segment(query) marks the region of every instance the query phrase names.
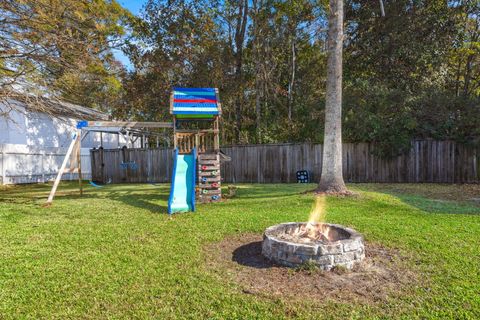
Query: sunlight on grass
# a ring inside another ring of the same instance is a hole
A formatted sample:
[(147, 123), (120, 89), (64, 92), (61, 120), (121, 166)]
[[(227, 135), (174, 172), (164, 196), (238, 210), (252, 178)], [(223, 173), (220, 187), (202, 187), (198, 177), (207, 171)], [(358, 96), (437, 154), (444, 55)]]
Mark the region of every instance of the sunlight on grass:
[(411, 288), (412, 295), (392, 300), (383, 305), (363, 305), (352, 302), (339, 303), (306, 301), (300, 305), (281, 300), (244, 294), (238, 285), (218, 278), (206, 266), (202, 248), (208, 243), (221, 240), (228, 235), (249, 232), (262, 233), (267, 226), (288, 221), (307, 221), (314, 196), (301, 193), (314, 185), (240, 185), (236, 197), (217, 204), (199, 205), (196, 213), (177, 214), (170, 218), (166, 213), (169, 185), (112, 185), (98, 189), (87, 186), (83, 197), (78, 196), (75, 183), (63, 183), (51, 209), (41, 207), (49, 191), (49, 185), (33, 185), (4, 188), (0, 194), (0, 309), (0, 318), (203, 318), (280, 319), (294, 316), (306, 318), (374, 318), (425, 318), (452, 317), (475, 318), (480, 312), (480, 299), (477, 291), (480, 286), (479, 250), (480, 236), (480, 207), (463, 201), (430, 199), (421, 195), (378, 188), (378, 185), (352, 185), (352, 189), (360, 194), (355, 198), (327, 198), (327, 221), (353, 227), (364, 234), (367, 240), (400, 250), (414, 270), (421, 274), (422, 281)]

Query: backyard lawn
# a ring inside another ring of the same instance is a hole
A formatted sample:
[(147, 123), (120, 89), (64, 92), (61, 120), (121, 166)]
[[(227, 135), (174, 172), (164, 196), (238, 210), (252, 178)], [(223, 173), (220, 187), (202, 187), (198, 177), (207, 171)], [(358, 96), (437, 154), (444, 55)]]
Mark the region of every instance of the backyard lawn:
[[(76, 183), (62, 183), (51, 208), (42, 207), (49, 190), (49, 185), (34, 185), (0, 188), (0, 319), (38, 318), (69, 318), (248, 319), (310, 318), (314, 319), (359, 318), (427, 318), (480, 319), (480, 185), (409, 185), (355, 184), (348, 187), (358, 195), (347, 198), (328, 197), (326, 221), (349, 226), (364, 234), (368, 248), (381, 248), (392, 255), (396, 270), (410, 276), (384, 298), (370, 299), (346, 295), (304, 296), (290, 296), (269, 291), (250, 291), (235, 275), (235, 270), (244, 273), (255, 266), (242, 265), (222, 267), (211, 261), (216, 259), (209, 248), (219, 248), (216, 244), (243, 236), (260, 238), (265, 227), (282, 222), (307, 220), (313, 201), (313, 194), (302, 193), (315, 185), (239, 185), (236, 197), (217, 204), (199, 205), (196, 213), (176, 214), (170, 218), (166, 213), (169, 185), (110, 185), (100, 189), (87, 186), (83, 198), (76, 195)], [(296, 273), (301, 274), (303, 281), (311, 272), (313, 281), (318, 281), (317, 271), (288, 270), (288, 274), (295, 279)], [(225, 246), (224, 254), (231, 256), (233, 247)], [(348, 272), (336, 278), (348, 277)]]

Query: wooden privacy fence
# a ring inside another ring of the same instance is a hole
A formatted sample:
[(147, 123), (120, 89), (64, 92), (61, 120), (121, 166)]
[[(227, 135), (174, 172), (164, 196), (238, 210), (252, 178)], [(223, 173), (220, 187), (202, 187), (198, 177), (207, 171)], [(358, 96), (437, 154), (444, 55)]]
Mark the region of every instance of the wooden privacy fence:
[(91, 150), (91, 157), (92, 173), (92, 180), (104, 183), (126, 183), (169, 182), (173, 165), (173, 149), (124, 149), (99, 149)]
[[(392, 159), (384, 159), (374, 155), (375, 145), (370, 143), (344, 143), (343, 148), (343, 169), (344, 177), (347, 182), (393, 182), (480, 183), (480, 149), (450, 141), (417, 140), (412, 142), (410, 151)], [(221, 148), (224, 153), (231, 157), (231, 161), (222, 163), (221, 171), (225, 182), (242, 183), (289, 183), (296, 182), (296, 170), (307, 170), (311, 173), (312, 181), (316, 182), (320, 178), (322, 162), (322, 144), (282, 144), (231, 146)], [(114, 150), (92, 150), (92, 178), (103, 183), (140, 182), (169, 182), (174, 158), (171, 149), (116, 149)]]

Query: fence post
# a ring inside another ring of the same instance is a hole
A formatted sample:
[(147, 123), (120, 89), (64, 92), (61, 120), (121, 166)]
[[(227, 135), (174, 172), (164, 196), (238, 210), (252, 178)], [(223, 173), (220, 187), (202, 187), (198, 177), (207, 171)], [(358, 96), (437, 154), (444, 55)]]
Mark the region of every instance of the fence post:
[(3, 148), (3, 146), (1, 151), (2, 159), (2, 173), (1, 171), (2, 179), (2, 185), (6, 185), (6, 172), (5, 163), (6, 165), (5, 156), (5, 152)]
[(476, 146), (476, 147), (474, 150), (474, 178), (473, 182), (480, 182), (480, 146)]
[(43, 183), (47, 182), (45, 180), (45, 170), (44, 163), (45, 151), (42, 151), (40, 155), (41, 157), (41, 168), (42, 176), (41, 174), (42, 179), (42, 183)]

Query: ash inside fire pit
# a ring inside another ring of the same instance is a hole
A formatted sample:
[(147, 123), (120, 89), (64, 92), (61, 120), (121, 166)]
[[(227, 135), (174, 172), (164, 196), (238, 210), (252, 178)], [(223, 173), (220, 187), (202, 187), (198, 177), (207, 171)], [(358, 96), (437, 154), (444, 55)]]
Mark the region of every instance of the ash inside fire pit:
[(269, 259), (282, 265), (293, 267), (301, 265), (308, 262), (312, 263), (324, 270), (329, 270), (336, 266), (342, 266), (350, 270), (355, 263), (361, 261), (365, 256), (363, 238), (359, 233), (352, 229), (339, 225), (323, 223), (314, 224), (304, 223), (285, 223), (267, 228), (264, 234), (264, 239), (262, 245), (262, 254)]

